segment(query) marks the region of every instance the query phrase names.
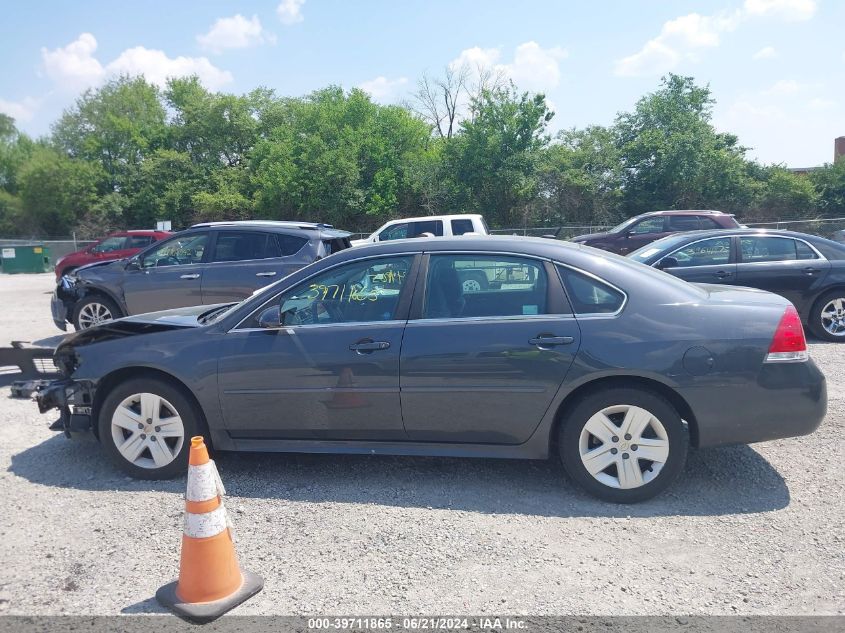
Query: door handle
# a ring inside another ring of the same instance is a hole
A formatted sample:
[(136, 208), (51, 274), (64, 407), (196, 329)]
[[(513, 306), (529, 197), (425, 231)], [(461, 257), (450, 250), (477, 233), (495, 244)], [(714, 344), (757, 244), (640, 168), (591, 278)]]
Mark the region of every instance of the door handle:
[(274, 271), (268, 271), (266, 272), (262, 272), (256, 273), (257, 278), (258, 277), (271, 277), (276, 276), (277, 273)]
[(361, 354), (370, 353), (374, 351), (385, 350), (390, 347), (390, 343), (385, 341), (377, 341), (365, 340), (350, 345), (348, 350)]
[(192, 274), (185, 274), (180, 276), (181, 279), (196, 279), (200, 277), (200, 274), (196, 273)]
[(812, 267), (807, 267), (803, 269), (805, 273), (806, 274), (810, 276), (811, 276), (819, 272), (820, 272), (820, 270)]
[(728, 278), (732, 276), (732, 273), (727, 271), (720, 270), (713, 273), (714, 276), (719, 279), (724, 279)]
[(567, 345), (574, 342), (574, 337), (568, 336), (539, 335), (538, 337), (529, 339), (530, 344), (541, 348), (546, 347), (552, 347), (560, 345)]

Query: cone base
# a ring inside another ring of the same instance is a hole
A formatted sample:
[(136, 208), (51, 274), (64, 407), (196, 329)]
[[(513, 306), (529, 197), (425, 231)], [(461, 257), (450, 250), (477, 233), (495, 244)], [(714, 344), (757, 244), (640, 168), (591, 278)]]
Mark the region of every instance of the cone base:
[(156, 599), (161, 605), (170, 609), (179, 616), (200, 623), (213, 621), (259, 592), (263, 587), (263, 578), (254, 573), (247, 570), (242, 570), (243, 580), (241, 587), (229, 596), (216, 601), (200, 603), (187, 603), (180, 600), (176, 594), (177, 581), (172, 582), (160, 588), (156, 593)]

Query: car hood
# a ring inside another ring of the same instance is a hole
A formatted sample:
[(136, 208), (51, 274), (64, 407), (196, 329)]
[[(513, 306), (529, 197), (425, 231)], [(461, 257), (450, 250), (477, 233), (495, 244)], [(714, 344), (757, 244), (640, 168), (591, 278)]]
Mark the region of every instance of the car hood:
[(122, 259), (103, 261), (99, 261), (81, 266), (72, 272), (73, 275), (80, 279), (92, 279), (102, 275), (109, 275), (124, 274), (126, 258)]
[(231, 303), (203, 305), (179, 308), (126, 317), (98, 325), (66, 336), (62, 342), (59, 351), (63, 348), (68, 349), (116, 339), (140, 335), (203, 327), (200, 318), (205, 314), (210, 313), (222, 307), (235, 305)]
[(570, 238), (570, 241), (582, 242), (584, 243), (588, 242), (602, 239), (608, 237), (610, 234), (607, 232), (599, 232), (593, 233), (580, 235)]

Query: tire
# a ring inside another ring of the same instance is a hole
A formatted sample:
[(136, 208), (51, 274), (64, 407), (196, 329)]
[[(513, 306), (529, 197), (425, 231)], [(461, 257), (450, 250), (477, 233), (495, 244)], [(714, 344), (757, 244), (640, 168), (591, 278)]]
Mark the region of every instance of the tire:
[[(558, 438), (558, 449), (565, 469), (572, 479), (592, 495), (605, 501), (624, 504), (645, 501), (661, 493), (679, 476), (685, 463), (689, 442), (688, 431), (674, 407), (660, 395), (645, 389), (633, 388), (608, 388), (588, 395), (579, 400), (561, 423)], [(645, 429), (626, 436), (624, 427), (629, 423)], [(591, 459), (598, 460), (593, 462), (592, 475), (585, 463)], [(602, 422), (601, 413), (613, 425), (612, 429)], [(654, 456), (654, 460), (644, 459), (643, 454)], [(643, 423), (643, 418), (646, 414), (650, 418)]]
[[(155, 378), (136, 378), (119, 384), (109, 392), (100, 408), (98, 425), (99, 437), (105, 451), (118, 467), (133, 478), (158, 480), (172, 478), (182, 474), (187, 470), (190, 438), (196, 435), (204, 435), (209, 445), (205, 422), (195, 404), (177, 387), (166, 381)], [(147, 408), (144, 413), (150, 416), (145, 419), (141, 416), (142, 407)], [(160, 424), (156, 425), (155, 414), (160, 416)]]
[(83, 330), (107, 321), (118, 318), (123, 316), (122, 311), (112, 299), (99, 294), (87, 295), (77, 303), (73, 311), (72, 320), (73, 324), (77, 331)]
[(822, 340), (834, 342), (845, 342), (845, 289), (829, 291), (821, 296), (814, 304), (809, 316), (809, 328), (816, 337)]

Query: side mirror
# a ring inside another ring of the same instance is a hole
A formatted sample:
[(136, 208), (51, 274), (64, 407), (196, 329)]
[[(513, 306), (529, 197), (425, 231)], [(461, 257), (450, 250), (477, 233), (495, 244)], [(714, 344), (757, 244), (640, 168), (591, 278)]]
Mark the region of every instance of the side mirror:
[(656, 267), (662, 270), (679, 266), (679, 261), (674, 256), (668, 256), (659, 261)]
[(628, 238), (634, 236), (636, 233), (634, 229), (633, 229), (626, 231), (625, 235), (627, 239)]
[(260, 327), (269, 329), (278, 328), (282, 325), (280, 312), (280, 308), (277, 304), (276, 306), (272, 306), (264, 310), (260, 315), (258, 321)]
[(133, 271), (140, 270), (141, 266), (139, 260), (134, 258), (128, 260), (125, 266), (125, 271)]

